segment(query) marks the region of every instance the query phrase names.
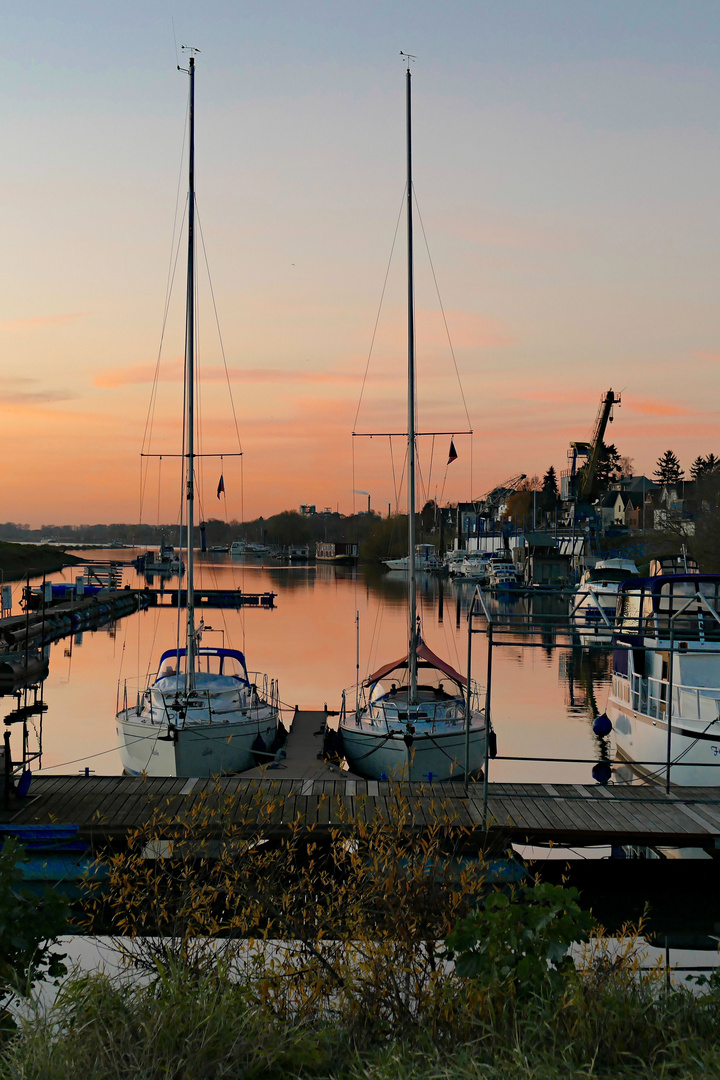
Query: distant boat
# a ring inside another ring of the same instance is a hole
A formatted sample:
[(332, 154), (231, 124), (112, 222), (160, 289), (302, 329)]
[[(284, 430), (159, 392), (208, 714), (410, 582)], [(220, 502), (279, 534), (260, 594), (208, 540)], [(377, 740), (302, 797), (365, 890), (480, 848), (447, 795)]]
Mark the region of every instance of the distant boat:
[(415, 545), (416, 481), (415, 412), (415, 343), (413, 313), (413, 190), (411, 168), (411, 75), (409, 64), (406, 77), (407, 113), (408, 329), (408, 550), (416, 557), (404, 560), (385, 560), (390, 569), (403, 569), (408, 579), (408, 647), (403, 657), (387, 663), (366, 678), (356, 690), (354, 705), (347, 707), (345, 694), (338, 727), (350, 769), (366, 777), (379, 779), (392, 776), (413, 781), (441, 781), (480, 773), (489, 745), (485, 712), (481, 705), (479, 688), (430, 649), (421, 636), (416, 593), (417, 572), (430, 564), (442, 566), (432, 545)]
[[(414, 567), (416, 572), (434, 572), (443, 569), (443, 564), (434, 545), (422, 543), (414, 545), (415, 554)], [(399, 558), (382, 560), (388, 570), (408, 572), (410, 561), (408, 555)]]
[(633, 560), (618, 558), (599, 560), (594, 567), (585, 571), (576, 590), (570, 613), (571, 621), (582, 645), (603, 644), (610, 645), (615, 619), (617, 602), (621, 584), (630, 578), (638, 576), (637, 566)]
[(316, 542), (315, 557), (318, 562), (329, 562), (339, 564), (351, 564), (358, 561), (358, 548), (356, 543), (344, 542)]
[[(187, 617), (183, 632), (184, 639), (162, 653), (157, 671), (146, 686), (133, 694), (126, 682), (121, 707), (116, 715), (122, 765), (129, 774), (206, 777), (223, 773), (241, 772), (256, 764), (256, 753), (267, 754), (280, 733), (279, 691), (276, 681), (248, 671), (244, 654), (235, 649), (210, 647), (201, 645), (204, 624), (195, 622), (194, 550), (195, 426), (195, 295), (194, 92), (195, 61), (193, 49), (189, 61), (189, 181), (185, 385), (183, 419), (184, 430), (183, 489), (187, 494)], [(168, 545), (162, 544), (161, 555), (178, 558)]]
[(224, 545), (214, 545), (209, 548), (211, 553), (228, 553), (230, 549), (228, 545)]

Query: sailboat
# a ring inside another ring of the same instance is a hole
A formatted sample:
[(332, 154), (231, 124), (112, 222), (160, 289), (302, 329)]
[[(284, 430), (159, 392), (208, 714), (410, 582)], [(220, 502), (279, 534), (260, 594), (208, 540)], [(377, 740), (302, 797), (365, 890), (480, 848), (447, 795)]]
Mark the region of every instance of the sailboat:
[[(485, 760), (488, 732), (478, 686), (430, 650), (421, 635), (416, 596), (417, 561), (407, 558), (409, 644), (405, 655), (382, 666), (356, 688), (355, 708), (347, 708), (345, 696), (338, 726), (349, 769), (370, 778), (383, 779), (393, 776), (413, 781), (441, 781), (479, 774)], [(408, 552), (415, 552), (416, 476), (415, 395), (416, 391), (414, 308), (411, 76), (409, 59), (406, 76), (408, 291)]]
[(281, 730), (278, 685), (266, 675), (250, 674), (242, 651), (202, 645), (203, 621), (196, 625), (195, 614), (194, 502), (195, 480), (195, 224), (194, 145), (195, 51), (189, 48), (189, 82), (189, 174), (185, 368), (183, 482), (187, 505), (186, 520), (187, 604), (183, 638), (162, 653), (157, 670), (143, 690), (131, 693), (127, 682), (116, 720), (123, 769), (130, 774), (203, 777), (240, 772), (256, 765), (258, 754), (266, 758)]

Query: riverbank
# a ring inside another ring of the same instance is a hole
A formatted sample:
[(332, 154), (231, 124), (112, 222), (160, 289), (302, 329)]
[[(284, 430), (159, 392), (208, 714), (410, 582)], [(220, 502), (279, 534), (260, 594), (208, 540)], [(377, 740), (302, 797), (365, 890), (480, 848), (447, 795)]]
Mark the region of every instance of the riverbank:
[(22, 544), (0, 541), (0, 571), (3, 581), (7, 582), (21, 579), (28, 574), (35, 576), (52, 573), (69, 566), (80, 564), (84, 561), (57, 547), (50, 545), (36, 545)]

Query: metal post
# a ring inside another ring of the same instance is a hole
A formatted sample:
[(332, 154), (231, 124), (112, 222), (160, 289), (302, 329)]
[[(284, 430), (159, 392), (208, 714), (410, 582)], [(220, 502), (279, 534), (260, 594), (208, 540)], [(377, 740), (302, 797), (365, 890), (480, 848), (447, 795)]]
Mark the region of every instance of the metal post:
[(666, 704), (667, 738), (666, 791), (668, 795), (670, 791), (671, 761), (672, 714), (673, 675), (674, 629), (674, 625), (671, 618), (670, 625), (669, 677), (668, 682), (668, 700)]
[(469, 754), (470, 732), (471, 692), (472, 660), (472, 637), (473, 633), (472, 624), (475, 602), (475, 596), (473, 596), (468, 613), (468, 660), (466, 694), (465, 740), (464, 782), (466, 797), (468, 793), (469, 777)]
[(493, 630), (493, 625), (491, 621), (488, 625), (487, 636), (488, 647), (486, 686), (485, 719), (486, 732), (484, 776), (483, 783), (483, 827), (487, 830), (489, 756), (489, 738), (491, 727), (491, 704), (492, 670)]

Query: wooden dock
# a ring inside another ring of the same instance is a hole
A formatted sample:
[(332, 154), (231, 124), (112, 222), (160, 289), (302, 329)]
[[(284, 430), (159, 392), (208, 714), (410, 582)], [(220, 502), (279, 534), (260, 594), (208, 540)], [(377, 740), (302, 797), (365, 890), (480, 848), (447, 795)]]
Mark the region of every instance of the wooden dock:
[[(438, 807), (443, 804), (443, 816), (468, 829), (481, 846), (507, 847), (510, 843), (567, 845), (573, 847), (596, 845), (631, 845), (700, 848), (714, 854), (720, 844), (720, 792), (716, 789), (685, 789), (680, 796), (640, 787), (543, 784), (489, 784), (488, 821), (483, 820), (483, 785), (471, 784), (466, 795), (463, 784), (402, 785), (348, 778), (340, 773), (292, 778), (272, 769), (261, 774), (215, 779), (66, 775), (34, 777), (25, 800), (12, 799), (4, 810), (0, 801), (0, 826), (78, 825), (81, 836), (94, 846), (121, 839), (129, 831), (146, 823), (157, 809), (174, 816), (190, 808), (203, 795), (232, 796), (238, 822), (265, 835), (284, 835), (295, 820), (319, 833), (345, 825), (347, 816), (389, 814), (389, 801), (400, 790), (412, 809), (412, 827), (420, 831), (432, 823)], [(265, 812), (272, 801), (274, 808), (269, 817)]]

